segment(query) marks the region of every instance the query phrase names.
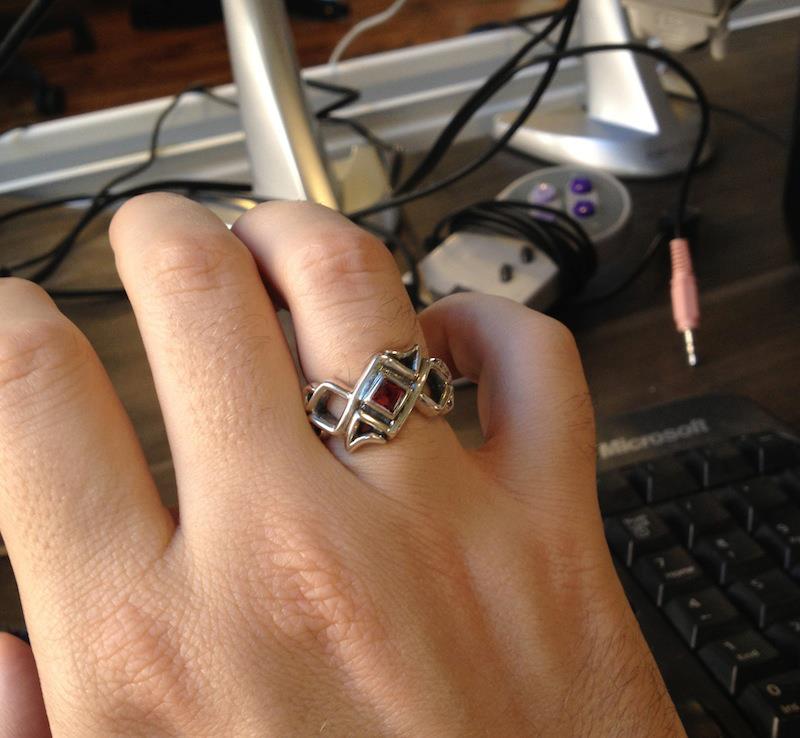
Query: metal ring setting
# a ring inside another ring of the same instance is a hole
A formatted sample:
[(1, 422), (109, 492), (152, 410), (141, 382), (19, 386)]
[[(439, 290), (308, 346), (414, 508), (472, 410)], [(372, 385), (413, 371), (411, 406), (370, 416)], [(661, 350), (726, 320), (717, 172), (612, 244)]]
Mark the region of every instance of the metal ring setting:
[[(310, 423), (327, 436), (344, 436), (345, 449), (352, 452), (364, 445), (389, 441), (398, 433), (415, 407), (425, 414), (431, 416), (443, 415), (453, 410), (454, 394), (450, 369), (440, 359), (423, 357), (420, 346), (416, 345), (406, 351), (385, 351), (373, 356), (352, 391), (330, 381), (309, 384), (305, 391), (305, 407)], [(335, 398), (344, 403), (344, 409), (337, 418), (329, 407)]]

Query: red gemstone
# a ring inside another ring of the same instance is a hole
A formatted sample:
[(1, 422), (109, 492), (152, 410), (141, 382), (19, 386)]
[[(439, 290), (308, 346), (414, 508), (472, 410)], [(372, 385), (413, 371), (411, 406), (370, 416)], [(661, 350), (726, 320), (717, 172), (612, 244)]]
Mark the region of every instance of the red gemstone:
[(398, 403), (405, 394), (405, 390), (393, 382), (384, 378), (374, 392), (371, 398), (373, 402), (388, 410), (390, 413), (394, 413)]

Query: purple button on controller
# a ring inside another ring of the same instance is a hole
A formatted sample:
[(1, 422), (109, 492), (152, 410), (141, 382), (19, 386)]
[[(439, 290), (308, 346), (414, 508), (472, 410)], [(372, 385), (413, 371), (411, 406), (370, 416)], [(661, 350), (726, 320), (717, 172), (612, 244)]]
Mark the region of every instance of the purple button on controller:
[(595, 204), (589, 200), (579, 200), (572, 206), (572, 211), (575, 216), (579, 218), (585, 218), (592, 217), (596, 211)]
[(556, 188), (551, 184), (546, 182), (538, 183), (532, 192), (531, 191), (530, 199), (533, 203), (543, 205), (553, 202), (556, 198), (558, 194)]
[(571, 192), (578, 195), (583, 194), (587, 194), (593, 190), (593, 182), (587, 177), (575, 177), (570, 182), (570, 188)]

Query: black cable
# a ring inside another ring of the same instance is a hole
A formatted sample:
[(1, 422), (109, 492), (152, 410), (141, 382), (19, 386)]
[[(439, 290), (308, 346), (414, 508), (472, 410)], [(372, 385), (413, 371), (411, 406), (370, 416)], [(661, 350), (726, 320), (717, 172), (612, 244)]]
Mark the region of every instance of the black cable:
[[(191, 93), (201, 94), (227, 107), (238, 107), (238, 103), (217, 94), (200, 84), (192, 84), (177, 94), (159, 114), (151, 132), (147, 159), (111, 179), (94, 195), (69, 196), (32, 204), (0, 215), (0, 225), (23, 216), (85, 199), (90, 203), (67, 233), (50, 249), (36, 256), (0, 269), (3, 274), (13, 274), (22, 270), (42, 265), (30, 278), (40, 284), (54, 273), (73, 248), (78, 238), (102, 212), (121, 199), (156, 190), (178, 190), (189, 194), (197, 192), (227, 192), (240, 194), (251, 190), (248, 183), (225, 183), (189, 180), (171, 180), (151, 183), (116, 193), (110, 192), (119, 184), (146, 171), (157, 160), (159, 142), (164, 123), (184, 95)], [(326, 106), (315, 114), (322, 120), (347, 125), (377, 148), (381, 156), (391, 152), (392, 159), (383, 158), (395, 179), (402, 159), (402, 149), (382, 140), (361, 123), (342, 117), (328, 117), (330, 113), (358, 99), (360, 93), (352, 88), (312, 81), (308, 85), (341, 95), (340, 99)], [(119, 290), (57, 290), (59, 297), (106, 297), (120, 294)], [(258, 200), (250, 195), (246, 195), (249, 199)]]
[[(120, 200), (153, 191), (177, 191), (189, 193), (196, 192), (226, 192), (256, 201), (261, 199), (247, 193), (252, 185), (248, 183), (229, 183), (199, 180), (182, 180), (178, 179), (153, 182), (108, 195), (96, 208), (91, 219), (81, 219), (71, 229), (70, 234), (74, 233), (74, 238), (81, 234), (94, 218)], [(34, 213), (84, 199), (94, 200), (92, 196), (71, 196), (34, 204), (0, 215), (0, 224)], [(11, 274), (36, 265), (52, 256), (54, 248), (46, 252), (6, 267), (2, 267), (3, 271)]]
[(304, 79), (305, 84), (313, 88), (340, 95), (339, 99), (317, 110), (314, 114), (318, 119), (326, 118), (333, 112), (353, 103), (360, 99), (361, 93), (356, 89), (332, 83), (309, 79)]
[[(469, 97), (454, 114), (445, 128), (441, 131), (436, 140), (425, 156), (394, 192), (395, 197), (409, 191), (427, 177), (451, 147), (456, 137), (478, 110), (482, 106), (509, 81), (526, 55), (547, 37), (561, 23), (566, 22), (558, 43), (559, 49), (563, 49), (566, 45), (578, 5), (578, 0), (571, 0), (561, 11), (553, 16), (550, 21), (541, 31), (520, 47), (513, 55), (488, 77), (480, 87), (475, 91)], [(559, 60), (553, 60), (541, 80), (534, 94), (542, 93), (548, 85)]]
[[(573, 48), (538, 56), (508, 72), (505, 82), (522, 69), (547, 62), (559, 61), (565, 58), (581, 57), (594, 53), (603, 53), (617, 51), (629, 51), (654, 58), (672, 68), (692, 89), (700, 108), (700, 124), (698, 134), (681, 183), (676, 205), (675, 236), (680, 237), (683, 231), (689, 188), (707, 141), (709, 128), (709, 108), (705, 93), (695, 78), (682, 64), (665, 52), (639, 44), (625, 43), (621, 44), (604, 44)], [(498, 153), (535, 108), (542, 95), (538, 89), (502, 137), (477, 159), (440, 180), (421, 189), (391, 197), (383, 201), (348, 214), (350, 218), (357, 221), (367, 216), (432, 194), (471, 174)]]
[(528, 25), (537, 21), (551, 18), (561, 11), (559, 9), (518, 16), (511, 19), (503, 20), (490, 21), (476, 25), (469, 29), (468, 34), (480, 33), (507, 28), (518, 27), (532, 35), (532, 32)]
[(715, 103), (709, 103), (709, 107), (711, 111), (728, 117), (751, 129), (751, 130), (764, 136), (772, 140), (781, 146), (788, 147), (789, 143), (788, 139), (778, 132), (745, 114), (740, 111)]
[(388, 173), (390, 185), (394, 187), (399, 176), (404, 156), (404, 152), (401, 146), (387, 142), (375, 134), (364, 124), (354, 119), (342, 116), (335, 116), (331, 114), (360, 99), (361, 92), (353, 88), (337, 84), (305, 78), (304, 82), (310, 87), (340, 95), (339, 99), (318, 109), (314, 114), (320, 122), (344, 125), (348, 126), (369, 143), (375, 147)]
[(109, 288), (107, 289), (48, 289), (47, 292), (53, 299), (93, 299), (103, 300), (127, 298), (127, 292), (122, 288)]
[(592, 307), (607, 301), (615, 297), (624, 291), (639, 277), (655, 256), (669, 240), (669, 236), (663, 232), (659, 231), (645, 250), (640, 260), (628, 274), (616, 285), (606, 292), (580, 301), (575, 305), (580, 308)]
[(12, 60), (25, 40), (32, 35), (48, 10), (54, 4), (55, 0), (32, 0), (5, 36), (0, 43), (0, 75), (4, 72), (6, 67)]
[(0, 225), (15, 219), (26, 215), (44, 210), (50, 209), (71, 203), (86, 200), (91, 200), (94, 196), (88, 195), (72, 195), (45, 201), (35, 203), (21, 207), (17, 209), (0, 214)]
[[(164, 191), (183, 192), (187, 194), (206, 192), (214, 193), (225, 192), (257, 202), (264, 200), (246, 192), (250, 189), (250, 183), (229, 183), (195, 180), (164, 180), (149, 183), (108, 195), (97, 208), (91, 218), (81, 220), (72, 228), (73, 240), (77, 238), (99, 214), (117, 202), (149, 192)], [(101, 289), (79, 289), (71, 290), (63, 289), (47, 290), (55, 298), (86, 298), (103, 299), (125, 297), (125, 291), (120, 288)], [(11, 273), (35, 264), (47, 255), (42, 255), (8, 268), (0, 268), (3, 273)], [(57, 206), (58, 202), (54, 200), (46, 203), (38, 203), (38, 210)], [(61, 198), (69, 202), (76, 198)], [(35, 212), (31, 205), (27, 212)]]
[(233, 109), (237, 109), (240, 107), (238, 101), (225, 97), (202, 85), (195, 85), (187, 88), (186, 92), (193, 91), (199, 93), (212, 100), (222, 105)]
[(345, 125), (350, 128), (375, 148), (388, 174), (388, 179), (391, 187), (394, 187), (399, 177), (405, 154), (404, 150), (401, 146), (390, 143), (375, 134), (365, 125), (354, 119), (336, 116), (328, 116), (320, 119), (320, 123)]
[(376, 135), (365, 125), (359, 121), (343, 116), (334, 116), (333, 113), (360, 99), (361, 92), (353, 88), (336, 84), (310, 79), (304, 79), (305, 83), (310, 87), (340, 95), (339, 99), (318, 109), (314, 114), (321, 123), (330, 123), (348, 126), (375, 148), (382, 162), (387, 170), (390, 187), (394, 189), (401, 172), (404, 156), (404, 149), (398, 145), (390, 143)]
[[(769, 139), (782, 146), (787, 147), (789, 143), (788, 139), (778, 132), (755, 119), (738, 110), (721, 105), (713, 102), (709, 102), (708, 106), (711, 112), (726, 116), (749, 128), (753, 131)], [(691, 103), (698, 103), (694, 97), (675, 92), (670, 92), (669, 96), (676, 99)]]
[(163, 126), (167, 118), (186, 94), (191, 93), (205, 94), (207, 90), (204, 86), (194, 83), (175, 95), (158, 116), (150, 136), (148, 155), (145, 161), (126, 170), (112, 178), (97, 192), (89, 206), (69, 232), (53, 247), (34, 261), (40, 263), (47, 259), (46, 263), (31, 275), (30, 279), (40, 284), (55, 272), (72, 249), (78, 236), (104, 207), (104, 203), (113, 188), (125, 181), (141, 174), (152, 166), (157, 159), (159, 142)]
[(597, 258), (593, 243), (581, 224), (560, 210), (520, 200), (490, 200), (476, 203), (448, 214), (437, 223), (425, 241), (425, 249), (430, 251), (445, 240), (449, 235), (462, 231), (475, 231), (510, 236), (527, 242), (544, 252), (557, 265), (563, 296), (571, 297), (579, 293), (596, 271)]

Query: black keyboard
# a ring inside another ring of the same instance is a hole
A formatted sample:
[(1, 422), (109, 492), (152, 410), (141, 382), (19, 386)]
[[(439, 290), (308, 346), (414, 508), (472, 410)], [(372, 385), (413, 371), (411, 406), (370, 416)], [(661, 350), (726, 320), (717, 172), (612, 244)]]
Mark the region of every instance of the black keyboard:
[(598, 492), (608, 541), (626, 594), (657, 662), (690, 738), (800, 738), (800, 437), (747, 399), (725, 396), (709, 396), (675, 403), (600, 423), (598, 450)]

